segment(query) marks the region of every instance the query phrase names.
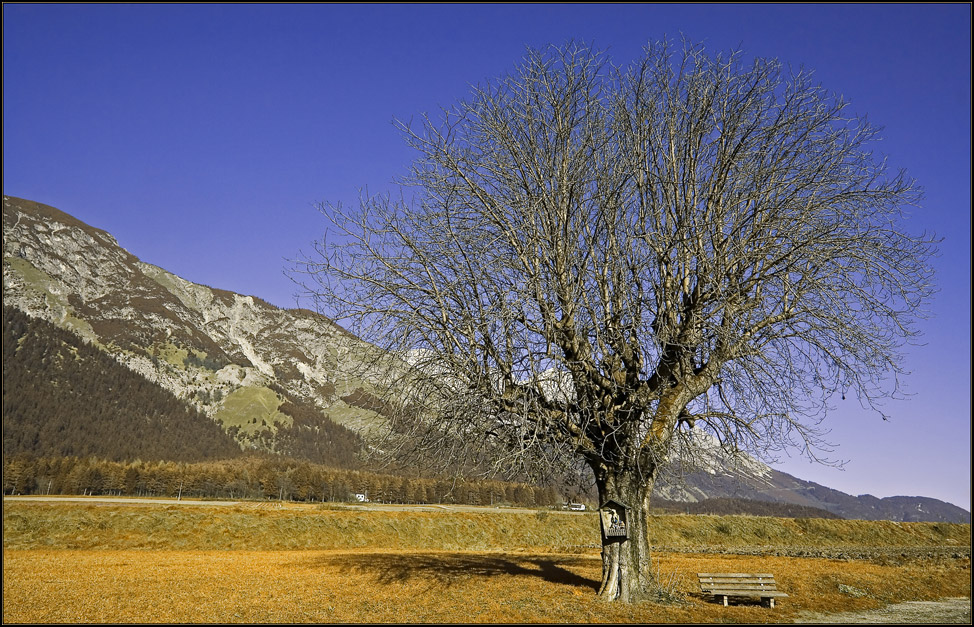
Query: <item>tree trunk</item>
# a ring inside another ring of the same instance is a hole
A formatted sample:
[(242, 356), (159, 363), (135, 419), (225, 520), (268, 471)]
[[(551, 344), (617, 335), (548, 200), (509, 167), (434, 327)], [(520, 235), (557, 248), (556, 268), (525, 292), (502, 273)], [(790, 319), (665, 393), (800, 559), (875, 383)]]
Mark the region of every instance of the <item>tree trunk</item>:
[[(623, 470), (596, 478), (600, 501), (600, 515), (603, 519), (602, 548), (603, 572), (599, 596), (608, 601), (634, 602), (650, 597), (653, 587), (648, 530), (649, 504), (654, 481), (652, 477), (640, 476), (635, 472)], [(604, 521), (609, 519), (608, 509), (622, 510), (626, 537), (606, 535)]]

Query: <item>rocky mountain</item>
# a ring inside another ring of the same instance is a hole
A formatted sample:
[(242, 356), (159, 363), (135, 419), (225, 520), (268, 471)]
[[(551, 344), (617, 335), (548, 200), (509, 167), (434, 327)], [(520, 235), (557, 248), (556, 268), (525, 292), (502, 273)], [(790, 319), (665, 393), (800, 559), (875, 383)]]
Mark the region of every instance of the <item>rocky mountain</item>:
[[(109, 233), (88, 225), (55, 208), (27, 200), (3, 196), (3, 304), (70, 331), (214, 420), (243, 447), (306, 457), (319, 450), (318, 462), (327, 462), (338, 446), (355, 447), (357, 436), (381, 421), (375, 396), (379, 368), (396, 368), (396, 364), (328, 319), (307, 310), (277, 308), (257, 298), (196, 284), (142, 261), (121, 247)], [(821, 508), (847, 518), (970, 522), (970, 513), (940, 500), (917, 497), (876, 498), (868, 495), (852, 496), (793, 477), (746, 457), (734, 464), (716, 463), (659, 486), (658, 495), (670, 501), (695, 502), (717, 498), (737, 498)], [(327, 439), (329, 446), (314, 444), (315, 438)]]
[(3, 303), (67, 329), (111, 354), (116, 360), (190, 403), (233, 433), (245, 448), (273, 448), (278, 426), (291, 426), (294, 416), (279, 410), (284, 403), (313, 404), (334, 422), (360, 432), (375, 414), (369, 407), (371, 347), (310, 310), (281, 310), (259, 299), (195, 284), (140, 260), (119, 246), (114, 237), (49, 206), (5, 196), (3, 200)]

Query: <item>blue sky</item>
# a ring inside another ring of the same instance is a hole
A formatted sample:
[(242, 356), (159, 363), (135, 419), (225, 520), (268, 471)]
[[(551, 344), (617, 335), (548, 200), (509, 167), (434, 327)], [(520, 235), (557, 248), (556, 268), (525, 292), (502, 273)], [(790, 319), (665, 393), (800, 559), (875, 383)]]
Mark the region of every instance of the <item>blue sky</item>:
[(907, 226), (913, 231), (931, 230), (945, 238), (936, 264), (939, 288), (922, 347), (908, 349), (906, 389), (914, 398), (886, 405), (888, 423), (847, 401), (827, 418), (837, 458), (849, 461), (841, 471), (791, 457), (776, 468), (852, 494), (931, 496), (971, 509), (971, 4), (561, 4), (299, 4), (293, 5), (95, 4), (89, 5), (3, 4), (3, 193), (49, 204), (110, 233), (132, 254), (192, 281), (260, 297), (278, 306), (294, 307), (294, 286), (284, 273), (287, 262), (319, 236), (325, 225), (313, 204), (320, 201), (354, 203), (361, 188), (385, 191), (414, 158), (391, 123), (445, 107), (467, 96), (470, 85), (509, 72), (527, 48), (579, 40), (607, 50), (616, 64), (634, 60), (648, 41), (684, 36), (717, 51), (740, 47), (747, 53), (813, 69), (821, 85), (850, 99), (853, 111), (886, 128), (880, 148), (895, 169), (904, 168), (926, 189), (926, 200)]

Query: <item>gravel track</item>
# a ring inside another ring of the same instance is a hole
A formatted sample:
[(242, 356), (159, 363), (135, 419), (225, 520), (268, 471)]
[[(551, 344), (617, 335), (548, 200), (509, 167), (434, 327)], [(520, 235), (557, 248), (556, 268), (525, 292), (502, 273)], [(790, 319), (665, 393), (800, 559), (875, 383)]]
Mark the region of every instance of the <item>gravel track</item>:
[(904, 625), (915, 624), (972, 624), (971, 598), (952, 598), (938, 601), (913, 601), (894, 604), (874, 610), (833, 614), (804, 613), (793, 622), (799, 623), (828, 624), (900, 624)]

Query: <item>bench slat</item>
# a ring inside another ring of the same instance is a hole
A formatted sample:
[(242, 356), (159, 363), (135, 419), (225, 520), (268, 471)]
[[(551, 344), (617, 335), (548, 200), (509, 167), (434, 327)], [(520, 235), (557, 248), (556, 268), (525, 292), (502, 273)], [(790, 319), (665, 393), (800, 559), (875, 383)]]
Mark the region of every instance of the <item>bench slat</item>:
[(775, 583), (773, 579), (760, 579), (756, 580), (752, 579), (717, 579), (716, 577), (712, 579), (700, 580), (701, 585), (705, 584), (713, 586), (770, 586), (774, 587)]
[(768, 598), (773, 596), (778, 597), (787, 597), (789, 594), (775, 590), (766, 590), (762, 591), (752, 590), (713, 590), (711, 591), (705, 591), (705, 592), (714, 596), (745, 596), (761, 598)]

